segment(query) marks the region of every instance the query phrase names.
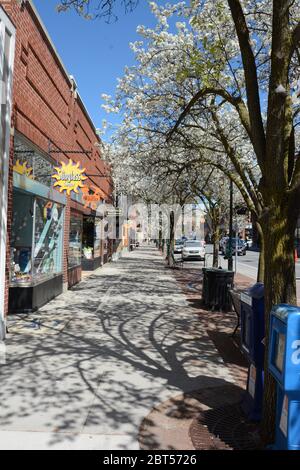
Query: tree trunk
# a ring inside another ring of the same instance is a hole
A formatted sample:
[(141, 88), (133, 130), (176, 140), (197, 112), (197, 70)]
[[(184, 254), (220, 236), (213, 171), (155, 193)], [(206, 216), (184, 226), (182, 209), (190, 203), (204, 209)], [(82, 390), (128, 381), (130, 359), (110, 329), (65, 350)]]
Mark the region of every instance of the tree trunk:
[(170, 229), (169, 238), (168, 249), (167, 254), (168, 266), (173, 266), (174, 264), (174, 213), (172, 210), (170, 213)]
[(213, 267), (216, 268), (218, 267), (219, 253), (219, 249), (220, 233), (219, 226), (215, 227), (214, 226), (213, 237)]
[(218, 268), (219, 251), (219, 241), (214, 241), (213, 252), (213, 266), (214, 268)]
[(262, 238), (262, 235), (258, 235), (262, 232), (260, 230), (259, 232), (259, 227), (256, 213), (252, 211), (251, 213), (252, 231), (252, 238), (253, 246), (256, 248), (260, 247), (260, 242)]
[(259, 261), (258, 265), (257, 282), (264, 282), (265, 266), (265, 256), (264, 252), (265, 250), (265, 246), (263, 234), (262, 229), (259, 223), (256, 220), (256, 227), (257, 231), (259, 234), (260, 242), (260, 246)]
[(264, 276), (265, 294), (265, 327), (266, 331), (265, 336), (266, 347), (265, 362), (264, 397), (262, 432), (263, 438), (266, 444), (274, 442), (276, 402), (276, 385), (274, 380), (268, 371), (269, 320), (272, 306), (282, 303), (296, 304), (296, 283), (294, 253), (294, 236), (297, 219), (296, 214), (289, 214), (287, 208), (279, 205), (272, 208), (269, 207), (267, 215), (263, 220), (261, 225), (263, 234), (264, 244), (264, 256), (265, 272)]
[(219, 252), (220, 230), (220, 208), (214, 203), (213, 205), (210, 201), (209, 206), (209, 210), (210, 224), (210, 228), (212, 233), (213, 253), (213, 262), (212, 264), (214, 268), (218, 267)]

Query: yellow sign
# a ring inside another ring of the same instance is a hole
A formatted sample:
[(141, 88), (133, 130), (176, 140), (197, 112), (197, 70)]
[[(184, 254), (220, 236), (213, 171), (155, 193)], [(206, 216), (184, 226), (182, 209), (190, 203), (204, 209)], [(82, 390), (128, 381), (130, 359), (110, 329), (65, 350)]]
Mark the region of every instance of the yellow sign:
[(54, 183), (54, 187), (60, 187), (59, 190), (61, 192), (66, 191), (69, 196), (72, 190), (77, 194), (79, 189), (84, 187), (83, 181), (88, 178), (84, 175), (85, 168), (81, 169), (80, 166), (80, 162), (75, 163), (70, 159), (67, 165), (61, 161), (61, 167), (54, 167), (57, 173), (51, 176), (57, 181)]
[(33, 175), (32, 174), (33, 168), (31, 167), (27, 167), (27, 163), (28, 164), (25, 160), (25, 162), (21, 164), (19, 158), (14, 165), (13, 167), (13, 171), (19, 174), (24, 175), (31, 179), (33, 179)]

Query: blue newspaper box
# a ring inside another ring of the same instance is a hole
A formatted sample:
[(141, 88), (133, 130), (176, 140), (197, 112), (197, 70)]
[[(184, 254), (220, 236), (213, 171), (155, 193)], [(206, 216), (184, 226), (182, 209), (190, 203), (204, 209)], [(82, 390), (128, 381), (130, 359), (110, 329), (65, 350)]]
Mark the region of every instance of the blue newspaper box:
[(247, 385), (247, 389), (242, 402), (242, 409), (251, 420), (258, 421), (261, 419), (263, 398), (263, 381), (264, 359), (264, 345), (262, 341), (265, 335), (264, 306), (264, 285), (261, 283), (257, 283), (249, 289), (241, 294), (241, 348), (249, 362)]
[(275, 443), (274, 448), (277, 450), (300, 450), (300, 308), (285, 304), (281, 304), (274, 307), (271, 312), (270, 325), (270, 336), (268, 365), (270, 373), (273, 375), (277, 383), (276, 431)]

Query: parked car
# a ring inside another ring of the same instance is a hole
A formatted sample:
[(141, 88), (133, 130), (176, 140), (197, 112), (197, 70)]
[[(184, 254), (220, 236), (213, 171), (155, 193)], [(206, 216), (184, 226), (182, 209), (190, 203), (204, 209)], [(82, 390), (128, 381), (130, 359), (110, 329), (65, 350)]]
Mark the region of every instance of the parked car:
[(204, 260), (205, 258), (205, 248), (203, 242), (199, 240), (186, 240), (184, 244), (182, 250), (182, 259), (183, 261), (189, 259), (195, 259)]
[[(245, 241), (241, 239), (237, 238), (232, 238), (232, 246), (231, 251), (232, 249), (232, 255), (235, 255), (236, 252), (238, 256), (245, 256), (246, 254), (247, 249), (247, 245)], [(226, 255), (228, 255), (229, 245), (229, 239), (228, 239), (225, 246), (224, 253)]]
[(253, 240), (249, 238), (247, 239), (246, 240), (247, 247), (248, 249), (251, 248), (253, 245)]
[(177, 254), (181, 254), (182, 252), (182, 251), (184, 244), (184, 240), (180, 239), (176, 239), (178, 240), (175, 240), (174, 249), (174, 253)]

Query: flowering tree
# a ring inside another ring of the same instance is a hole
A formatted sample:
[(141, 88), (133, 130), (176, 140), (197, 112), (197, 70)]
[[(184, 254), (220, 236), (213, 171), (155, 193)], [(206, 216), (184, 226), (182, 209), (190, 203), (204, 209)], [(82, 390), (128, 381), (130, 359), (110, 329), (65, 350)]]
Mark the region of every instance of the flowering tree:
[[(300, 207), (300, 193), (299, 122), (299, 89), (298, 82), (300, 31), (300, 8), (298, 0), (236, 0), (220, 1), (202, 0), (158, 7), (155, 3), (150, 3), (157, 20), (157, 27), (152, 30), (140, 26), (139, 31), (144, 40), (131, 45), (137, 60), (137, 66), (127, 69), (118, 86), (116, 100), (107, 99), (107, 108), (125, 109), (125, 119), (136, 140), (144, 139), (145, 132), (151, 134), (151, 139), (162, 142), (165, 137), (168, 145), (178, 149), (177, 156), (184, 155), (179, 149), (190, 149), (190, 153), (183, 165), (190, 165), (192, 158), (220, 170), (235, 182), (249, 208), (256, 215), (264, 249), (265, 277), (266, 341), (268, 345), (269, 313), (273, 304), (283, 302), (296, 303), (294, 253), (294, 234)], [(264, 415), (264, 428), (266, 437), (271, 438), (274, 427), (275, 385), (266, 368)], [(171, 17), (178, 19), (175, 31), (170, 32)]]
[(187, 155), (177, 155), (177, 149), (171, 148), (165, 145), (160, 146), (159, 141), (149, 138), (149, 133), (138, 143), (121, 130), (116, 137), (115, 144), (110, 146), (107, 153), (107, 157), (112, 165), (115, 184), (121, 193), (133, 196), (136, 201), (143, 202), (153, 207), (155, 204), (161, 208), (164, 224), (163, 230), (160, 230), (160, 247), (164, 239), (168, 241), (167, 259), (170, 266), (174, 264), (173, 248), (175, 235), (178, 228), (178, 222), (182, 215), (182, 209), (185, 204), (193, 204), (197, 202), (194, 186), (199, 177), (199, 172), (193, 175), (189, 175), (181, 167), (178, 161), (187, 159)]
[(69, 10), (67, 9), (72, 8), (78, 13), (87, 19), (104, 17), (110, 21), (114, 16), (115, 20), (117, 18), (114, 12), (119, 5), (123, 7), (125, 12), (131, 12), (138, 4), (139, 0), (95, 0), (93, 3), (93, 0), (61, 0), (57, 7), (58, 12)]
[[(141, 132), (155, 135), (155, 141), (161, 141), (160, 146), (165, 145), (165, 139), (182, 108), (187, 106), (199, 87), (199, 78), (187, 75), (189, 65), (193, 64), (193, 49), (195, 49), (195, 31), (186, 28), (182, 23), (177, 23), (177, 33), (169, 33), (167, 19), (172, 13), (179, 11), (177, 6), (162, 12), (153, 5), (153, 10), (159, 19), (156, 30), (148, 30), (140, 26), (139, 30), (145, 41), (132, 44), (138, 62), (137, 66), (127, 70), (124, 77), (120, 80), (116, 100), (112, 100), (105, 94), (107, 111), (117, 111), (125, 106), (126, 111), (125, 119), (127, 132), (136, 133), (136, 139), (143, 138)], [(198, 151), (198, 155), (192, 158), (203, 164), (209, 163), (222, 170), (233, 180), (241, 192), (250, 210), (260, 213), (261, 207), (256, 191), (260, 174), (253, 150), (241, 125), (232, 119), (232, 110), (222, 102), (215, 102), (206, 100), (195, 104), (172, 134), (172, 146)], [(190, 158), (184, 161), (185, 165), (190, 164)], [(177, 151), (178, 155), (183, 155), (183, 151)]]
[[(265, 277), (266, 341), (268, 345), (269, 313), (273, 304), (283, 302), (296, 303), (296, 293), (294, 254), (294, 234), (300, 207), (299, 109), (299, 79), (300, 9), (299, 0), (195, 0), (162, 7), (150, 3), (158, 21), (155, 30), (139, 28), (143, 41), (131, 45), (137, 57), (137, 66), (127, 70), (119, 84), (117, 98), (113, 105), (116, 110), (123, 106), (127, 109), (124, 117), (137, 141), (144, 138), (140, 131), (151, 132), (153, 142), (167, 136), (168, 145), (199, 151), (198, 159), (203, 163), (210, 163), (233, 179), (249, 208), (255, 213), (264, 250)], [(274, 383), (266, 368), (265, 385), (264, 426), (266, 436), (271, 438), (274, 426), (275, 394)], [(170, 32), (170, 18), (178, 19), (175, 32)]]
[[(230, 200), (228, 179), (221, 170), (211, 169), (207, 165), (205, 168), (206, 172), (210, 171), (209, 176), (205, 180), (203, 177), (203, 169), (199, 171), (199, 168), (193, 166), (189, 169), (189, 173), (196, 173), (199, 177), (199, 179), (193, 182), (193, 190), (202, 202), (205, 208), (207, 221), (212, 235), (213, 251), (213, 267), (219, 267), (219, 244), (222, 232), (228, 224), (230, 213)], [(239, 191), (235, 191), (233, 196), (234, 208), (243, 207), (244, 203), (243, 199)], [(242, 228), (242, 218), (235, 213), (235, 220), (239, 227)]]

